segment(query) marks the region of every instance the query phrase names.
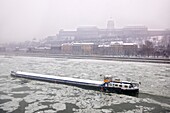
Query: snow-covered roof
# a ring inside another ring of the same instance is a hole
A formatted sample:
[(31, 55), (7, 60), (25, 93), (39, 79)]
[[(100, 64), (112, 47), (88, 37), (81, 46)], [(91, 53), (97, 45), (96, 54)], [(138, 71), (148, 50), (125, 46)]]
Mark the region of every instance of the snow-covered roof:
[(98, 45), (98, 47), (110, 47), (110, 45)]
[(109, 44), (114, 45), (122, 45), (123, 43), (123, 41), (113, 41)]
[(135, 43), (123, 43), (123, 45), (138, 45)]
[(73, 45), (93, 45), (95, 43), (73, 43)]

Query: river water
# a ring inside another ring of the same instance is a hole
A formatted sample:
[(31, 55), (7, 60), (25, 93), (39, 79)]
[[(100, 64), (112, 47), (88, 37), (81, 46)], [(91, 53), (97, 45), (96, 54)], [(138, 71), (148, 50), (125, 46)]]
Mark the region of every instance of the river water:
[[(140, 113), (144, 112), (163, 113), (170, 112), (170, 64), (151, 63), (131, 62), (109, 61), (98, 60), (80, 59), (51, 58), (35, 57), (8, 56), (8, 57), (0, 55), (0, 113), (4, 113), (8, 112), (13, 113), (60, 113), (65, 112), (72, 113), (70, 112), (93, 113), (105, 113), (116, 112), (122, 113), (126, 112), (131, 113)], [(110, 93), (106, 93), (98, 91), (83, 89), (77, 87), (60, 84), (57, 84), (33, 80), (29, 80), (20, 78), (14, 78), (10, 76), (10, 71), (15, 70), (38, 73), (55, 75), (87, 79), (96, 80), (100, 80), (104, 79), (99, 74), (111, 74), (115, 78), (119, 78), (125, 80), (131, 78), (131, 79), (142, 83), (140, 86), (140, 92), (138, 97), (129, 96), (121, 94)]]

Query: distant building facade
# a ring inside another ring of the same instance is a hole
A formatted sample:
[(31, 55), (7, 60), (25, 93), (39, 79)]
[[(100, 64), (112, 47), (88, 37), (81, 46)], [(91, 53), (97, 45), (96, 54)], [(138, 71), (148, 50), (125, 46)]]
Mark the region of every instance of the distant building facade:
[(100, 29), (95, 26), (79, 27), (74, 31), (68, 31), (60, 30), (58, 35), (57, 36), (57, 37), (59, 41), (70, 42), (91, 42), (101, 44), (104, 42), (109, 42), (117, 40), (123, 40), (124, 42), (128, 42), (139, 41), (141, 42), (149, 37), (154, 36), (164, 36), (165, 34), (166, 38), (169, 34), (170, 36), (170, 30), (147, 30), (149, 29), (145, 26), (127, 26), (123, 28), (119, 29), (115, 28), (114, 26), (114, 22), (113, 20), (109, 20), (107, 24), (107, 28), (105, 29)]
[(70, 43), (65, 43), (61, 45), (61, 48), (62, 54), (72, 54), (72, 44)]
[[(50, 53), (60, 54), (64, 54), (81, 55), (104, 55), (121, 56), (123, 55), (130, 56), (136, 55), (138, 47), (137, 44), (133, 43), (124, 43), (121, 41), (116, 41), (114, 42), (109, 43), (111, 44), (104, 45), (106, 44), (100, 45), (99, 45), (92, 43), (67, 43), (60, 45), (62, 46), (56, 47), (51, 47)], [(35, 50), (34, 51), (35, 53)]]
[[(115, 28), (115, 25), (113, 20), (109, 20), (105, 29), (100, 29), (95, 26), (78, 27), (76, 30), (68, 31), (64, 30), (60, 30), (58, 34), (55, 36), (50, 36), (46, 38), (44, 46), (49, 45), (50, 49), (42, 48), (31, 48), (30, 51), (33, 52), (47, 52), (57, 54), (63, 54), (84, 55), (109, 55), (120, 56), (124, 55), (128, 56), (132, 55), (136, 55), (138, 49), (138, 45), (142, 45), (145, 40), (152, 39), (153, 44), (157, 45), (157, 46), (162, 44), (168, 46), (170, 41), (170, 30), (151, 30), (149, 29), (145, 26), (127, 26), (123, 28)], [(162, 36), (161, 40), (158, 40), (160, 36), (161, 38)]]
[(115, 42), (111, 42), (112, 51), (112, 55), (123, 55), (123, 41), (113, 41)]

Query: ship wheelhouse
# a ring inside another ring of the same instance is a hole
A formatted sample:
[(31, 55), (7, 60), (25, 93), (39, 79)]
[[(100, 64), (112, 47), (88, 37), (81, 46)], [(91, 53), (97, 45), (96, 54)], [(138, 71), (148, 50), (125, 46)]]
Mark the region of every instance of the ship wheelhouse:
[(131, 83), (127, 83), (119, 82), (110, 81), (112, 82), (106, 82), (104, 83), (104, 87), (111, 87), (123, 89), (128, 89), (133, 87), (135, 86)]
[(139, 89), (139, 84), (137, 83), (132, 82), (128, 81), (120, 81), (120, 79), (111, 80), (114, 78), (110, 75), (105, 75), (104, 78), (104, 84), (100, 86), (106, 89), (107, 92), (108, 88), (110, 90), (116, 90), (114, 89), (118, 90), (116, 89), (123, 91), (134, 90), (138, 91)]

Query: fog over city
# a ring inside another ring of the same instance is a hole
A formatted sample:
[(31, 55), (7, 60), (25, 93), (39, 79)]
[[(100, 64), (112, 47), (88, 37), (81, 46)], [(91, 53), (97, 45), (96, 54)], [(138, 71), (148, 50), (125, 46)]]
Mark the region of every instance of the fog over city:
[(38, 39), (42, 39), (47, 37), (51, 35), (56, 35), (60, 29), (73, 30), (80, 26), (96, 26), (99, 28), (106, 28), (106, 24), (109, 19), (114, 20), (115, 28), (121, 28), (125, 26), (132, 25), (141, 25), (146, 26), (150, 29), (170, 29), (170, 10), (169, 3), (170, 5), (170, 0), (0, 0), (0, 43), (13, 42), (19, 42), (28, 40), (32, 40), (34, 38)]

